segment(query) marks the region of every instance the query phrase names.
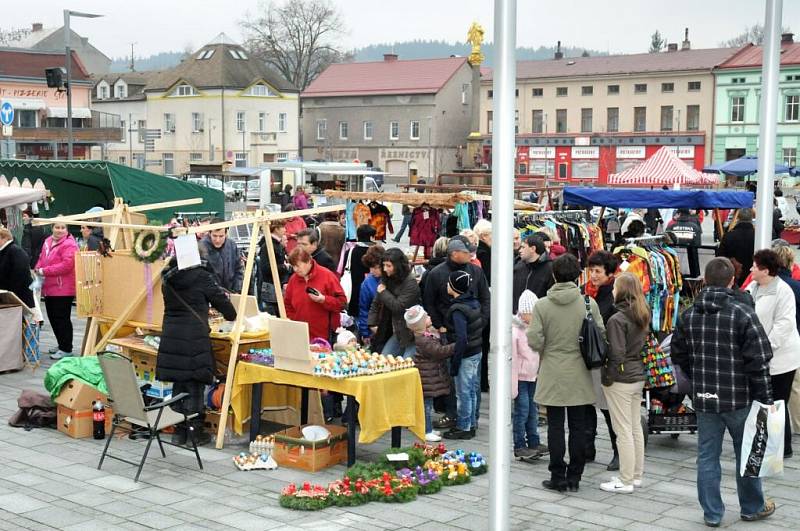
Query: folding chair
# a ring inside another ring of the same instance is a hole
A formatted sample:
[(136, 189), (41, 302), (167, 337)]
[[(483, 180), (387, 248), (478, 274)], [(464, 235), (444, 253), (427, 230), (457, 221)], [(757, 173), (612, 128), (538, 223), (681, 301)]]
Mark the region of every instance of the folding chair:
[[(98, 467), (100, 470), (106, 456), (138, 467), (135, 479), (137, 483), (154, 438), (158, 443), (162, 456), (166, 458), (160, 434), (163, 429), (179, 424), (185, 423), (200, 470), (204, 468), (197, 448), (194, 429), (187, 422), (198, 414), (185, 415), (172, 410), (170, 406), (184, 399), (189, 394), (181, 393), (168, 399), (145, 407), (132, 361), (118, 353), (105, 353), (98, 356), (101, 367), (109, 392), (109, 401), (113, 404), (114, 418)], [(116, 429), (131, 430), (120, 425), (124, 421), (138, 427), (148, 433), (148, 440), (141, 461), (136, 463), (107, 453)], [(174, 446), (181, 446), (166, 442)]]

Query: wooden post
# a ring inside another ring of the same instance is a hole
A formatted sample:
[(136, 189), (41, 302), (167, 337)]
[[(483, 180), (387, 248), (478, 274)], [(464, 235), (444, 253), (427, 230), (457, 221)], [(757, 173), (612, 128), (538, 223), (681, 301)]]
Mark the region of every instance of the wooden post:
[(231, 397), (235, 370), (238, 354), (239, 343), (243, 326), (244, 314), (246, 306), (248, 290), (251, 282), (256, 250), (260, 231), (260, 225), (257, 221), (252, 224), (252, 230), (244, 273), (242, 291), (237, 310), (237, 315), (232, 332), (231, 341), (231, 348), (222, 403), (220, 413), (220, 419), (216, 442), (216, 449), (222, 449), (224, 442), (224, 436)]
[(721, 214), (719, 208), (714, 208), (713, 213), (714, 211), (715, 222), (719, 236), (720, 242), (724, 234), (723, 226), (721, 218)]
[(285, 319), (287, 318), (281, 284), (278, 273), (276, 260), (271, 234), (271, 226), (269, 221), (267, 221), (264, 226), (264, 231), (265, 243), (270, 262), (270, 266), (273, 282), (275, 288), (276, 298), (279, 310), (279, 317)]

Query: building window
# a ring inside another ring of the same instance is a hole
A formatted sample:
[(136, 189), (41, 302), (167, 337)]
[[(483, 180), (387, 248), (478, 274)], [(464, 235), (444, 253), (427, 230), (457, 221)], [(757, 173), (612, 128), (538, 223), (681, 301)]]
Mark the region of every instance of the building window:
[(137, 131), (138, 129), (138, 141), (142, 144), (145, 140), (146, 126), (146, 121), (144, 120), (138, 120)]
[(281, 132), (286, 132), (287, 128), (287, 113), (279, 113), (278, 118), (278, 131)]
[(519, 110), (515, 110), (515, 134), (518, 134), (519, 132)]
[(487, 91), (487, 97), (488, 99), (492, 99), (493, 97), (493, 90), (491, 89)]
[(688, 105), (686, 113), (686, 127), (687, 131), (699, 131), (700, 111), (700, 105)]
[(198, 152), (191, 152), (189, 156), (190, 163), (191, 162), (203, 161), (202, 153)]
[(236, 132), (245, 132), (245, 111), (236, 111)]
[(620, 93), (620, 89), (619, 85), (613, 84), (615, 85), (608, 85), (608, 95), (617, 95)]
[(276, 158), (277, 162), (283, 162), (287, 161), (289, 157), (287, 152), (279, 152), (276, 154)]
[(108, 91), (109, 87), (106, 85), (100, 85), (99, 88), (99, 93), (98, 95), (99, 99), (107, 99), (108, 97)]
[(165, 175), (174, 175), (174, 157), (173, 153), (163, 153), (162, 158), (163, 167)]
[(191, 113), (192, 125), (192, 132), (203, 132), (203, 118), (201, 113), (194, 112)]
[(244, 152), (236, 152), (235, 155), (235, 167), (242, 168), (246, 167), (247, 165), (247, 154)]
[(327, 121), (324, 119), (316, 121), (316, 130), (317, 128), (316, 136), (317, 140), (325, 140), (327, 137)]
[(266, 85), (262, 84), (257, 84), (250, 87), (246, 93), (246, 95), (253, 96), (262, 96), (260, 97), (276, 96), (276, 94), (271, 91)]
[(373, 138), (373, 123), (370, 121), (364, 121), (363, 124), (363, 136), (364, 140), (372, 140)]
[(532, 110), (532, 133), (544, 133), (544, 118), (542, 110)]
[(673, 131), (673, 106), (661, 106), (661, 118), (660, 131)]
[(567, 133), (567, 109), (556, 109), (556, 133)]
[(493, 132), (493, 111), (487, 111), (487, 134), (492, 134)]
[(198, 94), (193, 87), (187, 84), (182, 84), (177, 86), (172, 95), (181, 97), (185, 96), (194, 96)]
[(581, 132), (592, 132), (592, 115), (593, 113), (591, 108), (581, 108)]
[(746, 82), (746, 78), (742, 77), (738, 78), (732, 78), (731, 82), (733, 83), (731, 84), (743, 84)]
[(556, 90), (556, 96), (563, 97), (568, 96), (568, 87), (557, 87)]
[(700, 91), (701, 89), (701, 82), (699, 81), (689, 81), (688, 84), (688, 91)]
[(399, 129), (400, 131), (399, 122), (397, 121), (391, 121), (389, 124), (389, 136), (391, 140), (398, 140), (399, 138)]
[(782, 151), (784, 164), (790, 167), (795, 167), (797, 162), (797, 148), (783, 148)]
[(420, 122), (417, 120), (412, 120), (410, 123), (410, 140), (420, 140)]
[(121, 142), (126, 142), (127, 134), (127, 130), (126, 123), (123, 119), (120, 122), (120, 127), (122, 134)]
[(634, 132), (642, 132), (646, 131), (646, 107), (634, 107)]
[(597, 178), (599, 174), (599, 160), (574, 160), (572, 168), (572, 177), (579, 178)]
[(584, 96), (589, 96), (593, 95), (593, 86), (582, 86), (581, 90), (581, 94)]
[(119, 156), (118, 159), (118, 163), (121, 165), (126, 165), (126, 157), (124, 156)]
[(533, 88), (532, 91), (532, 96), (535, 97), (542, 97), (543, 95), (543, 88)]
[(163, 118), (164, 116), (164, 132), (167, 134), (175, 132), (175, 123), (174, 114), (170, 113), (164, 113)]
[(519, 95), (519, 89), (515, 89), (515, 97), (518, 97)]
[(674, 83), (670, 82), (666, 83), (666, 82), (661, 84), (661, 89), (662, 93), (670, 93), (674, 92)]
[(785, 116), (785, 121), (798, 121), (800, 118), (800, 95), (786, 95)]
[(745, 100), (745, 96), (735, 96), (731, 98), (731, 122), (744, 122)]
[(619, 107), (608, 107), (607, 110), (607, 126), (606, 128), (607, 132), (619, 132)]
[(643, 84), (635, 84), (634, 87), (634, 93), (637, 94), (646, 94), (647, 92), (647, 84), (641, 83)]
[(266, 131), (267, 123), (267, 113), (265, 112), (259, 112), (258, 117), (258, 131), (260, 132), (264, 132)]
[(341, 121), (343, 122), (339, 122), (339, 139), (342, 140), (347, 140), (349, 131), (348, 122), (347, 122)]

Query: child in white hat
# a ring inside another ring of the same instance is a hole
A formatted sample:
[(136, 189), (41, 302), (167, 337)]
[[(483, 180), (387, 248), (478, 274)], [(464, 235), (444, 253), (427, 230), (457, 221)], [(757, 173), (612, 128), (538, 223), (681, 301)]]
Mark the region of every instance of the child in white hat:
[(415, 364), (420, 374), (423, 389), (425, 416), (425, 439), (428, 443), (441, 441), (441, 433), (432, 429), (433, 402), (435, 397), (449, 395), (451, 382), (446, 360), (453, 354), (455, 344), (443, 345), (439, 333), (432, 326), (430, 318), (421, 305), (416, 305), (406, 310), (404, 316), (407, 327), (413, 332), (416, 346)]
[(538, 406), (534, 401), (534, 397), (539, 366), (539, 354), (531, 349), (528, 343), (526, 332), (531, 320), (535, 305), (538, 300), (537, 296), (530, 290), (524, 290), (519, 299), (517, 315), (512, 319), (512, 397), (514, 401), (513, 426), (514, 456), (523, 460), (535, 460), (547, 453), (546, 446), (541, 445), (538, 430)]

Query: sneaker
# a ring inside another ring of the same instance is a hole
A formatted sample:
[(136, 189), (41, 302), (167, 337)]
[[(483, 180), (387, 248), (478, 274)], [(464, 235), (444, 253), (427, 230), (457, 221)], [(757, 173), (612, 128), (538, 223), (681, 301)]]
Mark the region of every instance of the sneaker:
[(715, 528), (720, 527), (721, 522), (715, 521), (705, 520), (704, 518), (704, 522), (705, 526)]
[(643, 486), (643, 482), (642, 479), (634, 479), (633, 482), (633, 486), (636, 488), (640, 488)]
[(453, 428), (455, 427), (455, 420), (445, 415), (433, 422), (433, 427), (438, 429)]
[(54, 360), (59, 360), (65, 357), (72, 357), (74, 353), (70, 352), (66, 352), (59, 350), (52, 354), (51, 353), (49, 357)]
[(535, 449), (525, 447), (521, 447), (514, 450), (514, 457), (523, 460), (532, 459), (540, 457), (540, 456)]
[(425, 441), (428, 442), (440, 442), (442, 439), (441, 435), (437, 434), (434, 432), (430, 432), (425, 435)]
[(611, 481), (607, 482), (601, 483), (600, 487), (603, 491), (615, 493), (631, 493), (635, 490), (633, 485), (626, 485), (621, 482), (618, 477), (612, 477)]
[(443, 437), (447, 439), (464, 440), (473, 439), (474, 435), (471, 430), (461, 430), (457, 428), (452, 428), (452, 429), (444, 433)]
[(769, 517), (775, 512), (776, 508), (775, 502), (771, 500), (767, 500), (763, 510), (753, 515), (741, 515), (741, 519), (745, 521), (755, 521), (764, 519)]
[(55, 347), (51, 347), (48, 351), (49, 354), (54, 354), (58, 351), (58, 347), (56, 345)]
[(439, 430), (432, 430), (431, 433), (433, 433), (440, 437), (442, 436), (442, 432)]

